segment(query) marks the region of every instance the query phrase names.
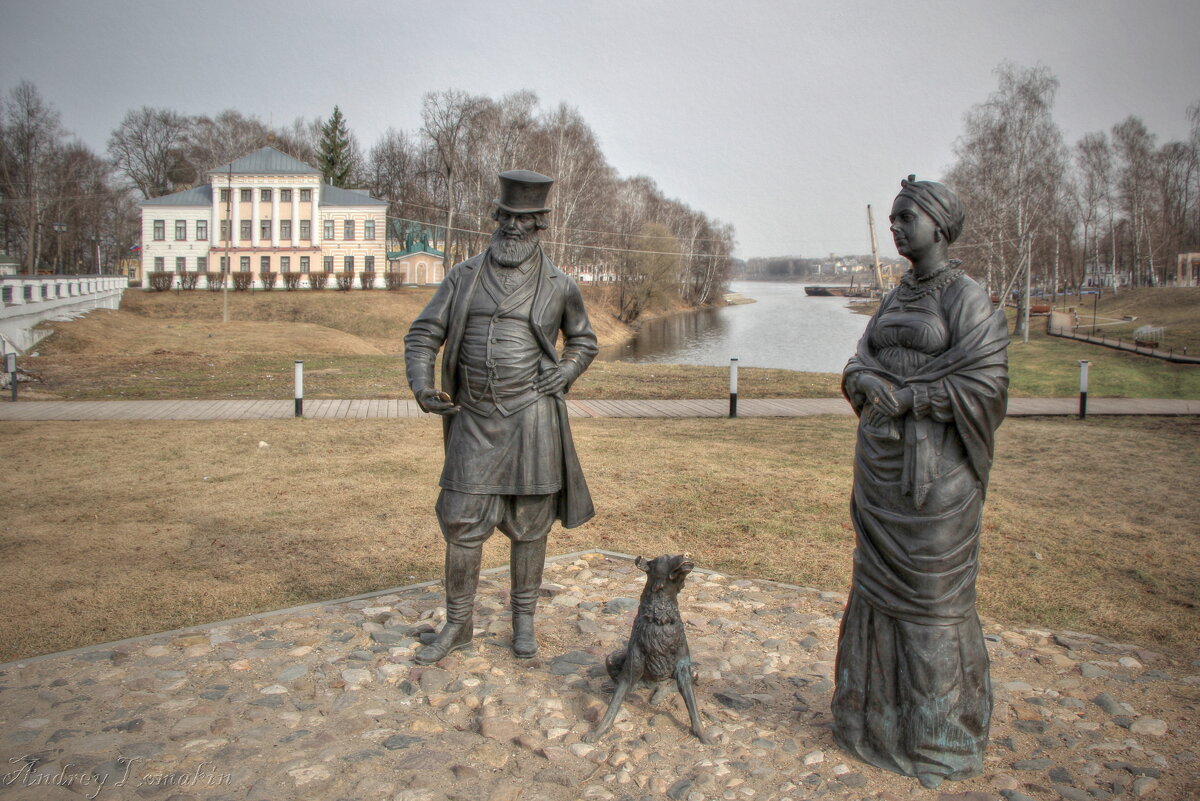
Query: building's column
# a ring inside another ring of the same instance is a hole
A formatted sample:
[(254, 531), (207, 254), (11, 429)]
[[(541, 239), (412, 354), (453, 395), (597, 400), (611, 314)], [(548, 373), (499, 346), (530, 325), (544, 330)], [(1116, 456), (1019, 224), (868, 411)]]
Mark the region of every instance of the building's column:
[(291, 218), (291, 247), (295, 248), (299, 246), (299, 208), (300, 186), (293, 186), (292, 191)]
[(272, 247), (278, 247), (280, 243), (279, 238), (279, 195), (280, 189), (278, 186), (273, 188), (272, 195), (272, 213), (271, 217), (272, 223), (272, 228), (271, 241)]
[(321, 226), (321, 219), (319, 211), (319, 201), (320, 183), (312, 188), (312, 199), (310, 211), (312, 236), (312, 245), (318, 248), (322, 245), (323, 239), (323, 230)]
[[(240, 230), (240, 201), (239, 199), (240, 187), (233, 185), (230, 189), (230, 199), (232, 211), (231, 217), (230, 248), (240, 247), (239, 228)], [(231, 256), (229, 264), (230, 272), (233, 272), (232, 259), (231, 254), (225, 254)]]
[(220, 245), (220, 222), (222, 218), (220, 212), (220, 189), (214, 180), (211, 185), (212, 189), (213, 202), (210, 212), (208, 250), (206, 254), (209, 264), (207, 270), (215, 270), (217, 266), (212, 264), (215, 248)]
[(220, 208), (220, 188), (216, 186), (214, 181), (212, 185), (212, 205), (210, 210), (209, 231), (209, 245), (210, 251), (219, 241), (220, 230), (219, 223), (221, 219)]
[(10, 299), (11, 304), (16, 305), (25, 304), (24, 283), (21, 279), (4, 282), (11, 288)]
[[(252, 214), (251, 243), (252, 247), (258, 247), (260, 243), (260, 224), (259, 187), (255, 186), (252, 190)], [(254, 264), (250, 266), (254, 271)]]

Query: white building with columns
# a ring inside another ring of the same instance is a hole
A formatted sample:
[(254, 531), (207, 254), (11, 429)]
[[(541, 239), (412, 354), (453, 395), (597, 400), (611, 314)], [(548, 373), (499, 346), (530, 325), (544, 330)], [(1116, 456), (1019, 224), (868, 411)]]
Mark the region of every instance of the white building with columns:
[(386, 202), (359, 191), (322, 184), (320, 171), (271, 147), (266, 147), (209, 172), (209, 184), (142, 202), (143, 245), (142, 250), (143, 286), (151, 287), (151, 273), (226, 272), (253, 274), (254, 286), (260, 286), (262, 273), (376, 273), (376, 284), (382, 286), (387, 265), (386, 242)]

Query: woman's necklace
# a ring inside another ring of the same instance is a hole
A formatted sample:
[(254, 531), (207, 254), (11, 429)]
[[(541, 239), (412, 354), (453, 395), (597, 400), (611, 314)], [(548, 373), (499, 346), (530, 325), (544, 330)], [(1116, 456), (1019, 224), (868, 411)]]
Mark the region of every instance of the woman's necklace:
[(917, 277), (912, 268), (902, 276), (900, 284), (897, 290), (897, 300), (903, 303), (909, 303), (938, 291), (947, 286), (963, 274), (963, 271), (956, 266), (962, 262), (949, 259), (946, 263), (928, 275)]

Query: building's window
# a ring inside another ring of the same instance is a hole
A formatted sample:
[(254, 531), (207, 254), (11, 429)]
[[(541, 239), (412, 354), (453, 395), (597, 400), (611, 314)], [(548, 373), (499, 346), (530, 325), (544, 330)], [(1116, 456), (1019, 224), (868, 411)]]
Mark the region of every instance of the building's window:
[(334, 221), (327, 218), (324, 222), (324, 229), (323, 238), (327, 241), (332, 241), (334, 238)]
[(250, 256), (240, 256), (240, 272), (250, 272)]
[(369, 219), (364, 221), (364, 240), (375, 240), (375, 221)]
[(260, 240), (270, 240), (272, 233), (272, 221), (268, 219), (260, 220)]
[(364, 263), (364, 271), (369, 272), (373, 272), (375, 268), (374, 263), (375, 260), (374, 256), (365, 256)]
[(310, 257), (304, 256), (300, 256), (300, 273), (308, 273), (310, 270)]
[(279, 227), (280, 225), (280, 238), (290, 240), (292, 236), (292, 224), (291, 220), (280, 220)]
[(350, 273), (354, 273), (354, 256), (344, 256), (344, 268), (345, 272)]
[(208, 267), (208, 257), (197, 257), (197, 272), (206, 272)]
[(266, 255), (260, 257), (260, 273), (269, 273), (271, 270), (271, 265), (270, 256)]
[(344, 240), (355, 240), (355, 221), (351, 219), (344, 220)]
[(252, 221), (248, 220), (240, 220), (239, 225), (240, 230), (239, 232), (241, 240), (251, 240), (251, 233)]
[(300, 202), (311, 202), (312, 198), (312, 190), (301, 188), (300, 191)]
[(186, 241), (186, 220), (175, 220), (175, 232), (174, 236), (176, 241)]
[(324, 270), (328, 273), (332, 273), (334, 268), (334, 258), (331, 256), (324, 256)]
[(240, 202), (252, 202), (252, 190), (248, 188), (244, 188), (240, 190)]
[(220, 240), (228, 243), (230, 239), (230, 232), (231, 220), (220, 220)]
[(220, 271), (223, 273), (229, 273), (229, 256), (221, 256), (220, 259)]
[(182, 273), (186, 271), (186, 257), (176, 257), (175, 264), (175, 268), (177, 273)]
[(208, 220), (196, 220), (196, 239), (203, 241), (208, 239)]
[(290, 256), (280, 256), (280, 271), (285, 273), (290, 272)]
[(154, 257), (154, 270), (157, 272), (162, 272), (165, 270), (164, 261), (165, 261), (164, 257)]
[(221, 203), (229, 203), (230, 199), (230, 189), (226, 188), (220, 190), (220, 196), (219, 198)]
[(299, 224), (300, 240), (305, 241), (311, 241), (311, 220), (301, 220)]
[(165, 240), (165, 220), (153, 220), (153, 239), (156, 241), (161, 241)]
[(268, 188), (264, 188), (260, 190), (260, 202), (271, 202), (272, 198), (272, 190)]
[(292, 202), (292, 189), (281, 189), (279, 194), (279, 198), (281, 202)]

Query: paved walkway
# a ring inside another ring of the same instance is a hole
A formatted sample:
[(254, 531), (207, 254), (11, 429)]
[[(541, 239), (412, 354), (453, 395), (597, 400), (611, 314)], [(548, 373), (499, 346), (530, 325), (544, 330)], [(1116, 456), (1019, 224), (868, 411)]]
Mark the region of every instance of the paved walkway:
[(1103, 336), (1095, 336), (1095, 326), (1090, 336), (1080, 332), (1088, 327), (1078, 325), (1078, 315), (1069, 315), (1064, 312), (1052, 312), (1048, 320), (1046, 331), (1047, 335), (1072, 339), (1076, 341), (1097, 345), (1180, 364), (1200, 364), (1200, 356), (1188, 356), (1185, 348), (1183, 353), (1177, 355), (1172, 348), (1160, 350), (1155, 347), (1137, 345), (1136, 340), (1110, 339)]
[[(284, 419), (294, 417), (293, 400), (147, 400), (143, 401), (24, 401), (0, 403), (0, 420), (197, 420)], [(580, 418), (714, 418), (728, 416), (728, 399), (699, 399), (693, 400), (572, 400), (568, 402), (570, 416)], [(412, 400), (307, 400), (304, 405), (304, 417), (314, 419), (405, 418), (427, 417)], [(764, 400), (739, 398), (738, 411), (739, 417), (786, 417), (851, 414), (850, 408), (842, 398)], [(1150, 415), (1165, 416), (1200, 415), (1200, 400), (1088, 398), (1088, 415)], [(1070, 416), (1078, 414), (1078, 397), (1061, 398), (1010, 398), (1008, 416)]]
[[(506, 569), (485, 571), (476, 602), (473, 641), (435, 666), (420, 667), (412, 659), (422, 636), (444, 620), (441, 589), (429, 582), (0, 665), (0, 793), (4, 801), (208, 801), (353, 798), (398, 801), (617, 801), (621, 799), (934, 799), (910, 780), (860, 762), (838, 748), (829, 725), (838, 630), (845, 594), (694, 570), (678, 597), (699, 679), (695, 694), (700, 720), (713, 744), (698, 744), (678, 693), (652, 708), (646, 691), (631, 691), (612, 730), (596, 744), (581, 741), (609, 705), (604, 657), (626, 641), (646, 578), (628, 555), (594, 551), (548, 558), (537, 618), (541, 651), (535, 659), (515, 660), (509, 647), (511, 620), (504, 600), (510, 584)], [(1085, 633), (1010, 628), (982, 617), (995, 704), (985, 775), (943, 786), (942, 799), (1011, 799), (1082, 798), (1194, 799), (1196, 723), (1190, 705), (1200, 678), (1195, 667), (1145, 648)]]

